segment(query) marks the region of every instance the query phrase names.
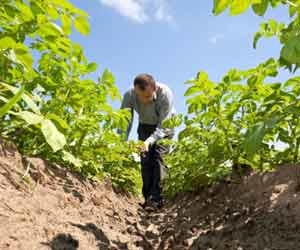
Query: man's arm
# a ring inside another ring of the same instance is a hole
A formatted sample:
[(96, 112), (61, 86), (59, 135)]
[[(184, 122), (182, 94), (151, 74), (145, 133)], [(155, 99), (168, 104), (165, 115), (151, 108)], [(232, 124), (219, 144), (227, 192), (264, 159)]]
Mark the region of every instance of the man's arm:
[[(127, 141), (132, 127), (133, 121), (133, 114), (134, 116), (132, 100), (130, 91), (129, 91), (124, 94), (121, 106), (121, 109), (126, 109), (124, 108), (130, 109), (131, 115), (128, 121), (128, 126), (126, 132), (126, 139)], [(123, 131), (118, 130), (119, 134), (121, 134)]]
[(158, 109), (159, 117), (159, 122), (158, 126), (155, 131), (151, 134), (151, 136), (146, 139), (145, 143), (147, 143), (150, 145), (154, 144), (157, 141), (166, 137), (172, 137), (174, 134), (174, 129), (167, 128), (163, 128), (162, 125), (164, 120), (171, 118), (171, 117), (174, 113), (173, 104), (173, 96), (171, 90), (167, 91), (163, 99), (159, 105), (159, 111)]

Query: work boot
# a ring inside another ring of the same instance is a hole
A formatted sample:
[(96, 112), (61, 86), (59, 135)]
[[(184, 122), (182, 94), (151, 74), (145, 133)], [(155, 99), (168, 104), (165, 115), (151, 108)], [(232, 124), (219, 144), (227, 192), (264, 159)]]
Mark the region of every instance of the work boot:
[(145, 207), (145, 210), (150, 211), (160, 210), (163, 206), (163, 200), (156, 201), (152, 199), (150, 199), (147, 203)]
[(150, 197), (146, 199), (145, 200), (143, 203), (137, 203), (144, 209), (148, 206), (149, 206), (151, 199), (151, 197)]

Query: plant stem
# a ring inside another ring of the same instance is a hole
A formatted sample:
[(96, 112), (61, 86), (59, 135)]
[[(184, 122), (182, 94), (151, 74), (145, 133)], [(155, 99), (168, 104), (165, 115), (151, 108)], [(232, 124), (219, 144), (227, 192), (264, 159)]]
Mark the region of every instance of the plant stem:
[(288, 0), (283, 1), (285, 2), (292, 6), (297, 8), (298, 6), (298, 5)]

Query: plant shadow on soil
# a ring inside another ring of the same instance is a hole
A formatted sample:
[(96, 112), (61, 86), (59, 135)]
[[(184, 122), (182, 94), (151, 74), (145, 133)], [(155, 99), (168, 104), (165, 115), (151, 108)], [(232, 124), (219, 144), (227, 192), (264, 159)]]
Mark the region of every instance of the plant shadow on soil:
[[(77, 227), (83, 231), (85, 231), (93, 234), (97, 242), (99, 249), (99, 250), (108, 249), (110, 248), (111, 243), (109, 239), (101, 229), (97, 227), (94, 223), (88, 223), (84, 225), (71, 223), (73, 226)], [(117, 245), (117, 249), (127, 249), (127, 248), (126, 244), (116, 241), (112, 241), (112, 242), (116, 247)]]
[(79, 246), (79, 241), (76, 239), (71, 236), (73, 235), (61, 233), (59, 234), (58, 234), (48, 243), (42, 243), (40, 244), (48, 246), (53, 250), (77, 250)]
[[(105, 233), (93, 223), (80, 224), (72, 223), (69, 224), (75, 227), (76, 227), (85, 232), (91, 233), (95, 238), (95, 240), (97, 244), (97, 248), (100, 250), (115, 249), (119, 249), (124, 250), (128, 249), (127, 245), (123, 243), (116, 241), (110, 241), (109, 237), (107, 237)], [(79, 240), (75, 239), (71, 234), (67, 234), (61, 233), (55, 236), (50, 242), (46, 243), (42, 243), (40, 244), (45, 245), (49, 246), (52, 250), (75, 250), (79, 249), (80, 244)], [(112, 248), (112, 244), (113, 242), (114, 248)]]

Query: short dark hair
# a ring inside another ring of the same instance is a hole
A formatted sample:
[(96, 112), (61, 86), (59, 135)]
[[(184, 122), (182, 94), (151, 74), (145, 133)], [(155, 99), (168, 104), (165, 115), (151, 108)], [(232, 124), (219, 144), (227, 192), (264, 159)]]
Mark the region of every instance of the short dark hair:
[(135, 77), (134, 82), (134, 86), (138, 86), (141, 90), (145, 90), (147, 86), (151, 86), (155, 87), (156, 85), (154, 78), (149, 74), (139, 74), (139, 75)]

